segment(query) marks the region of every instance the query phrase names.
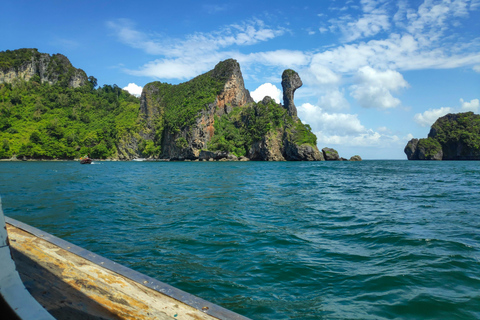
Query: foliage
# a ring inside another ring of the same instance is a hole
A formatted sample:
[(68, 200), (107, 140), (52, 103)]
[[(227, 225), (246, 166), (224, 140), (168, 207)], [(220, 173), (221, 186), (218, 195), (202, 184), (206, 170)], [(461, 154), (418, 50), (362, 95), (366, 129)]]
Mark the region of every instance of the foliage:
[(96, 83), (96, 79), (92, 77), (89, 77), (93, 79), (88, 79), (84, 71), (73, 67), (68, 58), (61, 54), (55, 54), (51, 56), (49, 54), (39, 53), (37, 49), (20, 49), (12, 51), (8, 50), (0, 52), (0, 70), (5, 72), (12, 69), (17, 72), (18, 72), (21, 66), (26, 66), (29, 64), (33, 64), (31, 69), (36, 70), (37, 74), (33, 75), (31, 80), (40, 84), (42, 80), (47, 80), (51, 83), (54, 83), (59, 86), (66, 87), (70, 86), (70, 81), (75, 77), (83, 78), (85, 83), (89, 80)]
[(472, 112), (465, 112), (467, 113), (450, 114), (440, 118), (433, 124), (429, 137), (433, 138), (438, 141), (442, 145), (450, 145), (460, 142), (465, 145), (470, 149), (480, 151), (480, 115), (476, 115)]
[(13, 68), (16, 70), (26, 61), (30, 61), (33, 56), (41, 56), (37, 49), (19, 49), (12, 51), (8, 50), (0, 52), (0, 70), (8, 70)]
[(50, 159), (74, 159), (89, 153), (93, 158), (108, 158), (116, 155), (118, 142), (125, 137), (133, 134), (139, 130), (138, 116), (139, 100), (117, 86), (106, 85), (95, 90), (91, 84), (75, 89), (58, 85), (41, 84), (33, 78), (29, 81), (17, 80), (12, 84), (0, 84), (0, 158), (10, 158), (15, 155), (19, 157)]
[(225, 151), (230, 152), (239, 156), (244, 156), (252, 145), (253, 143), (263, 140), (270, 132), (283, 131), (288, 131), (292, 133), (295, 143), (316, 145), (316, 137), (311, 131), (310, 126), (302, 124), (300, 121), (295, 122), (288, 114), (285, 108), (271, 100), (268, 104), (264, 105), (263, 103), (251, 104), (243, 107), (235, 108), (231, 113), (220, 118), (215, 117), (215, 133), (208, 145), (208, 149), (214, 151)]
[(317, 136), (313, 133), (312, 133), (310, 125), (301, 123), (302, 122), (298, 121), (295, 126), (294, 141), (296, 144), (301, 145), (305, 144), (313, 146), (316, 146), (317, 140)]
[(183, 137), (180, 137), (176, 139), (176, 144), (177, 148), (178, 148), (182, 149), (187, 147), (188, 145), (188, 144), (187, 140)]
[(151, 83), (155, 88), (157, 93), (152, 96), (155, 100), (160, 101), (160, 108), (162, 111), (162, 119), (157, 121), (162, 128), (165, 123), (168, 130), (172, 133), (178, 132), (185, 127), (190, 127), (194, 125), (196, 119), (201, 111), (207, 108), (209, 104), (213, 103), (223, 87), (223, 83), (212, 76), (211, 71), (184, 83), (173, 85), (166, 83), (157, 82)]
[(429, 137), (430, 138), (423, 139), (419, 139), (419, 141), (417, 147), (418, 148), (422, 150), (424, 150), (424, 154), (427, 159), (431, 159), (442, 151), (442, 147), (438, 141), (434, 139)]

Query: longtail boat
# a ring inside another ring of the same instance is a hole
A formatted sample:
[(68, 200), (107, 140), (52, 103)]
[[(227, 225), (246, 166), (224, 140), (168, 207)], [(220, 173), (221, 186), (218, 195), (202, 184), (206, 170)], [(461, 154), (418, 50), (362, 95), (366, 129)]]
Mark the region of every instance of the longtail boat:
[(81, 164), (91, 164), (93, 160), (90, 158), (81, 158), (80, 161)]
[(2, 319), (40, 320), (63, 319), (183, 319), (202, 320), (216, 319), (249, 320), (245, 317), (114, 262), (43, 231), (3, 215), (0, 198), (0, 306), (2, 310)]

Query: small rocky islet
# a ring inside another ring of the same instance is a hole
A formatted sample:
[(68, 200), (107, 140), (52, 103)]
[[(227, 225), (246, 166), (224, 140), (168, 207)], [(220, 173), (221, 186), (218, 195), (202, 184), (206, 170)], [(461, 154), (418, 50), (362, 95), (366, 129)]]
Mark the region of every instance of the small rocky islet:
[[(186, 82), (175, 85), (159, 82), (148, 83), (143, 89), (140, 100), (114, 85), (96, 88), (97, 80), (80, 69), (73, 67), (68, 58), (60, 54), (52, 55), (41, 53), (36, 49), (19, 49), (19, 50), (0, 52), (0, 89), (2, 93), (1, 107), (2, 117), (0, 136), (0, 158), (39, 159), (76, 159), (87, 153), (98, 159), (127, 160), (138, 158), (170, 160), (275, 161), (329, 161), (348, 160), (338, 156), (338, 152), (330, 148), (318, 149), (316, 137), (309, 125), (300, 121), (294, 101), (294, 91), (303, 85), (298, 73), (290, 69), (284, 71), (282, 77), (284, 106), (267, 97), (256, 104), (245, 88), (240, 66), (236, 60), (230, 59), (218, 63), (215, 68)], [(362, 160), (358, 155), (349, 160), (356, 161)]]
[(480, 160), (480, 116), (471, 112), (452, 114), (451, 113), (439, 118), (432, 126), (427, 138), (417, 139), (411, 139), (407, 144), (404, 151), (407, 156), (408, 160)]

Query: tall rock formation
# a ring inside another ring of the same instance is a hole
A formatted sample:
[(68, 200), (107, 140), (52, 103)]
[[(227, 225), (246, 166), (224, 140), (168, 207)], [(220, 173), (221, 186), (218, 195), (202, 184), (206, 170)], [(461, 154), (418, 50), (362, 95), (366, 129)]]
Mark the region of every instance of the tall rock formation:
[(296, 89), (300, 88), (303, 84), (297, 72), (290, 69), (288, 69), (283, 72), (281, 86), (282, 84), (284, 106), (288, 111), (289, 115), (295, 118), (297, 117), (297, 111), (296, 107), (294, 103), (294, 93)]
[(67, 57), (61, 54), (50, 55), (45, 53), (39, 53), (37, 49), (20, 49), (13, 51), (8, 51), (0, 52), (0, 83), (11, 83), (16, 79), (21, 79), (27, 81), (36, 76), (42, 82), (46, 82), (51, 85), (58, 84), (75, 88), (85, 85), (88, 81), (86, 73), (80, 69), (74, 68)]
[[(245, 88), (242, 74), (237, 61), (230, 59), (218, 63), (214, 69), (187, 82), (177, 85), (155, 82), (147, 84), (142, 91), (140, 112), (146, 126), (141, 135), (143, 139), (152, 140), (161, 149), (160, 158), (179, 160), (195, 160), (199, 158), (202, 151), (217, 151), (216, 155), (234, 153), (238, 156), (245, 156), (252, 160), (267, 160), (271, 161), (290, 160), (324, 160), (316, 145), (316, 138), (309, 127), (304, 125), (298, 120), (295, 106), (293, 102), (293, 94), (302, 82), (294, 70), (285, 72), (285, 83), (288, 93), (288, 103), (287, 111), (271, 99), (266, 98), (261, 102), (255, 103)], [(202, 158), (211, 153), (203, 152)]]
[(467, 113), (449, 114), (438, 119), (432, 126), (427, 138), (423, 139), (411, 139), (407, 144), (404, 151), (407, 156), (408, 160), (480, 160), (480, 115), (477, 115), (472, 112), (465, 112)]

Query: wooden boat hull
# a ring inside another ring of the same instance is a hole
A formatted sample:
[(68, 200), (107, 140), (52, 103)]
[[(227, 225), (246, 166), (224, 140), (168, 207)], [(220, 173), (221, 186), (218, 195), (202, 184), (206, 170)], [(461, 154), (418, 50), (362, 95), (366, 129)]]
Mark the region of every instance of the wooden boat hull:
[[(13, 219), (5, 217), (11, 252), (21, 279), (29, 292), (55, 319), (205, 319), (221, 319), (246, 320), (247, 318), (135, 271), (40, 230)], [(20, 317), (26, 320), (36, 318)]]

